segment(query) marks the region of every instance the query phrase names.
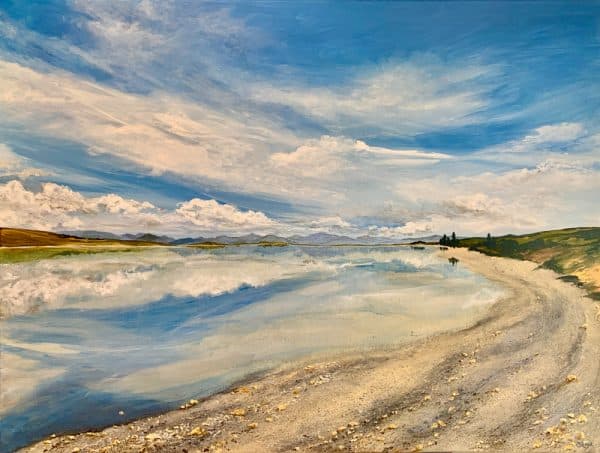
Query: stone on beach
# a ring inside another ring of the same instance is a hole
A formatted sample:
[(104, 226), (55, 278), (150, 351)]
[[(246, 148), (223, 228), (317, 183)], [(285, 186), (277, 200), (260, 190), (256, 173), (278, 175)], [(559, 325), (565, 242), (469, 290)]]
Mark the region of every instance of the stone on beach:
[(200, 427), (193, 428), (189, 433), (190, 436), (195, 436), (204, 437), (207, 433), (207, 432), (204, 428)]

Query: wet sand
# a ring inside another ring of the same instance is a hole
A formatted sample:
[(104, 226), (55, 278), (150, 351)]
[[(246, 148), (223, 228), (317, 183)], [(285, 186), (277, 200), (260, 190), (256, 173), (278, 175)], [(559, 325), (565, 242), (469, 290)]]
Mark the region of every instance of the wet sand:
[(175, 452), (226, 451), (254, 452), (283, 451), (411, 451), (486, 450), (523, 451), (531, 449), (597, 451), (600, 447), (600, 322), (596, 317), (596, 306), (581, 289), (559, 280), (554, 272), (538, 269), (535, 263), (499, 258), (492, 258), (462, 249), (442, 252), (460, 259), (459, 266), (466, 266), (505, 287), (508, 295), (491, 307), (484, 319), (469, 328), (423, 339), (402, 348), (339, 356), (332, 359), (290, 364), (261, 377), (252, 378), (232, 389), (199, 402), (193, 401), (186, 408), (97, 432), (50, 438), (22, 450), (36, 452), (104, 452), (155, 451)]

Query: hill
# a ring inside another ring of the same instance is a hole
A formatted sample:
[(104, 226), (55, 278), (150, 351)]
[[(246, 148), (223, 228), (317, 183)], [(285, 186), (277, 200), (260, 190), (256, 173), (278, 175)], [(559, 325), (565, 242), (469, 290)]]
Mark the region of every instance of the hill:
[(108, 239), (92, 239), (43, 231), (12, 228), (0, 228), (0, 263), (28, 261), (70, 255), (121, 251), (119, 252), (139, 250), (143, 247), (162, 245), (155, 242), (149, 242), (137, 240), (132, 241)]
[(600, 300), (600, 227), (583, 227), (546, 231), (523, 235), (509, 235), (487, 239), (488, 238), (472, 238), (460, 239), (459, 246), (464, 247), (494, 256), (499, 256), (530, 260), (539, 263), (542, 267), (554, 270), (566, 275), (565, 279), (581, 285), (589, 291), (592, 298)]
[(4, 228), (0, 227), (0, 247), (18, 247), (41, 246), (80, 245), (115, 245), (117, 244), (129, 246), (144, 245), (156, 245), (156, 241), (132, 240), (110, 239), (94, 239), (55, 233), (45, 231), (10, 228)]

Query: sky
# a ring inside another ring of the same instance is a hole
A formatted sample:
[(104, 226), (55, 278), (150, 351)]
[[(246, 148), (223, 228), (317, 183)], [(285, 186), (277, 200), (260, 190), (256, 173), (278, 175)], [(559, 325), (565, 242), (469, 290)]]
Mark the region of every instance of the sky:
[(529, 232), (564, 227), (600, 225), (600, 2), (213, 2), (174, 0), (1, 0), (0, 5), (0, 226), (62, 231), (97, 230), (117, 233), (148, 232), (175, 236), (260, 233), (301, 234), (324, 232), (353, 236), (418, 237), (455, 231), (459, 236)]

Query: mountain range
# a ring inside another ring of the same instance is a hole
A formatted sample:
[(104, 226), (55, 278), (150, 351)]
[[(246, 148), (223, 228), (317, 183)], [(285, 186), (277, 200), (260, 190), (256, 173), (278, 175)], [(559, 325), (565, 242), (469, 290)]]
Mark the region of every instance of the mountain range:
[(379, 245), (418, 242), (437, 242), (441, 236), (435, 235), (426, 237), (401, 239), (376, 237), (365, 235), (355, 238), (321, 232), (303, 236), (295, 235), (288, 237), (273, 235), (264, 235), (250, 234), (239, 236), (231, 236), (221, 235), (213, 237), (189, 237), (176, 239), (165, 235), (157, 235), (149, 233), (126, 234), (118, 235), (113, 233), (91, 230), (73, 231), (65, 231), (61, 233), (84, 238), (95, 239), (128, 240), (161, 243), (160, 244), (180, 245), (214, 243), (229, 245), (268, 243), (285, 243), (295, 245)]

